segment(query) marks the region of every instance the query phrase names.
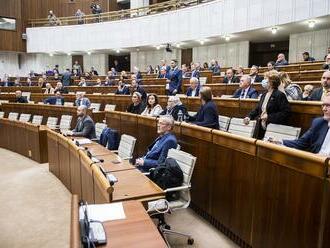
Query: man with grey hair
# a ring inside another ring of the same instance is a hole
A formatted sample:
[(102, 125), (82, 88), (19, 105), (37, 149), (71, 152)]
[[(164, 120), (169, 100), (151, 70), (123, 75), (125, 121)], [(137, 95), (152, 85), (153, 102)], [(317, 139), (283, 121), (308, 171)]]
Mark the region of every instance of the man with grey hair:
[(150, 170), (148, 169), (154, 168), (163, 163), (167, 157), (169, 149), (177, 147), (177, 140), (174, 134), (171, 132), (174, 126), (174, 118), (170, 115), (164, 115), (159, 118), (157, 126), (157, 132), (159, 135), (153, 143), (148, 147), (148, 151), (143, 157), (136, 159), (135, 165), (137, 166), (140, 171), (146, 172)]
[(285, 60), (285, 55), (283, 53), (279, 53), (281, 54), (278, 54), (278, 56), (277, 60), (275, 64), (275, 68), (277, 66), (281, 66), (288, 65), (288, 63), (286, 59)]
[(83, 137), (90, 139), (92, 139), (96, 138), (95, 127), (94, 123), (90, 116), (88, 115), (87, 114), (87, 106), (83, 105), (80, 105), (77, 109), (77, 114), (78, 118), (76, 126), (72, 131), (67, 131), (66, 135)]
[(26, 97), (22, 96), (22, 92), (19, 90), (15, 92), (16, 97), (15, 102), (18, 103), (28, 103), (28, 101)]
[(186, 94), (187, 96), (198, 97), (199, 95), (200, 85), (199, 87), (199, 82), (198, 78), (194, 77), (193, 76), (190, 80), (190, 86), (187, 91)]
[(240, 84), (239, 89), (236, 90), (233, 96), (233, 98), (238, 98), (242, 99), (251, 98), (258, 98), (258, 92), (252, 87), (251, 86), (251, 77), (247, 75), (243, 75), (240, 80)]
[(88, 108), (92, 105), (91, 104), (90, 100), (86, 97), (84, 97), (85, 93), (83, 92), (76, 92), (76, 97), (75, 106), (79, 106), (84, 105)]
[(167, 104), (167, 107), (159, 114), (162, 115), (170, 115), (175, 119), (173, 120), (178, 120), (178, 117), (181, 110), (182, 117), (188, 116), (187, 115), (187, 110), (185, 106), (183, 105), (178, 96), (169, 96)]

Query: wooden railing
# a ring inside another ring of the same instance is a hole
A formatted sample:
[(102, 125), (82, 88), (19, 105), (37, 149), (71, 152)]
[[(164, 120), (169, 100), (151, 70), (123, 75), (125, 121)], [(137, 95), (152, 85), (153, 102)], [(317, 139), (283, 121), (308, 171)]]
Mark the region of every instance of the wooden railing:
[(58, 17), (56, 22), (55, 20), (52, 25), (47, 18), (36, 19), (32, 19), (28, 20), (28, 27), (52, 26), (75, 25), (81, 24), (78, 20), (83, 20), (83, 24), (89, 23), (106, 22), (110, 21), (114, 21), (133, 18), (142, 16), (155, 14), (167, 11), (171, 11), (192, 6), (195, 6), (204, 3), (213, 1), (215, 0), (173, 0), (138, 8), (107, 12), (99, 14), (94, 14), (86, 15), (80, 19), (76, 16), (66, 17)]

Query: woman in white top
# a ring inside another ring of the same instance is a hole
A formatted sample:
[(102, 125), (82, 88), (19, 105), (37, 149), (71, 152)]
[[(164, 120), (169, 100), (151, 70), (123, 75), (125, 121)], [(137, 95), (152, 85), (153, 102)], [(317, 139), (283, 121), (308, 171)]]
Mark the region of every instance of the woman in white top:
[(46, 90), (45, 88), (44, 94), (54, 94), (55, 90), (54, 89), (50, 83), (47, 83), (46, 86)]
[(152, 93), (147, 96), (147, 105), (145, 109), (141, 114), (141, 115), (148, 116), (152, 116), (154, 117), (159, 116), (159, 115), (162, 111), (162, 107), (160, 106), (158, 102), (158, 98), (157, 95)]

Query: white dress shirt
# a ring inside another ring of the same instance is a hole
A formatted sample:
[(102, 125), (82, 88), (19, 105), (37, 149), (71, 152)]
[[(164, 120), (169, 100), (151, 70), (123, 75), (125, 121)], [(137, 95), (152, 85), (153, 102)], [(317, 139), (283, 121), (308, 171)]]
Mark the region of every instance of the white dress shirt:
[(329, 156), (330, 154), (330, 128), (329, 128), (323, 143), (319, 152), (320, 156), (321, 155)]

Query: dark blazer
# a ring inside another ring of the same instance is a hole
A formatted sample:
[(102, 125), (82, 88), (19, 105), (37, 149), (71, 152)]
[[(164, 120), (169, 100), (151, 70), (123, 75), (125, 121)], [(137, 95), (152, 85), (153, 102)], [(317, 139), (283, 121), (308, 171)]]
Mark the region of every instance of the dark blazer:
[(311, 94), (309, 98), (307, 98), (307, 100), (314, 101), (321, 101), (321, 100), (323, 93), (323, 87), (319, 87), (319, 88), (314, 89)]
[(9, 82), (5, 83), (6, 82), (0, 82), (1, 86), (5, 87), (6, 86), (10, 87), (8, 86), (14, 86), (14, 83), (13, 82)]
[(71, 73), (68, 71), (67, 71), (63, 73), (62, 78), (62, 82), (63, 86), (70, 86), (71, 82)]
[(132, 103), (128, 106), (127, 111), (127, 112), (135, 114), (141, 114), (144, 110), (146, 106), (145, 105), (143, 102), (142, 102), (137, 105), (135, 107), (133, 103)]
[(257, 75), (256, 76), (254, 82), (254, 83), (258, 83), (263, 82), (261, 81), (265, 78), (264, 77)]
[(15, 102), (18, 103), (28, 103), (28, 101), (26, 97), (22, 96), (20, 97), (15, 99)]
[(328, 64), (323, 64), (322, 67), (323, 69), (328, 70), (330, 69), (330, 65)]
[(199, 79), (200, 75), (200, 72), (197, 70), (193, 70), (191, 73), (191, 77), (195, 77)]
[(187, 97), (188, 96), (196, 97), (199, 96), (200, 87), (197, 87), (195, 93), (195, 95), (192, 95), (192, 91), (193, 91), (191, 87), (189, 87), (186, 93)]
[[(249, 87), (246, 97), (247, 98), (254, 98), (254, 99), (258, 98), (258, 93), (253, 87)], [(236, 90), (233, 96), (233, 98), (238, 98), (240, 97), (242, 92), (242, 88), (240, 88)]]
[(129, 87), (125, 86), (123, 87), (119, 90), (117, 87), (117, 89), (115, 93), (115, 94), (122, 95), (130, 95)]
[(61, 94), (68, 94), (68, 89), (64, 87), (63, 87), (59, 89), (55, 89), (54, 93), (57, 93), (55, 92), (60, 91)]
[(219, 116), (218, 112), (217, 107), (213, 101), (211, 100), (209, 101), (200, 107), (200, 108), (195, 116), (189, 118), (189, 121), (191, 121), (195, 124), (201, 126), (207, 127), (215, 129), (219, 129)]
[[(45, 104), (56, 105), (56, 102), (58, 98), (57, 96), (51, 96), (53, 97), (49, 97), (46, 99), (44, 101)], [(64, 105), (64, 98), (62, 97), (60, 97), (61, 101), (61, 105)]]
[(142, 88), (144, 87), (138, 86), (137, 87), (134, 91), (134, 89), (131, 89), (132, 95), (134, 92), (138, 92), (140, 93), (142, 97), (142, 101), (145, 102), (147, 97), (147, 95), (144, 89)]
[(328, 121), (324, 120), (323, 117), (313, 119), (311, 127), (298, 139), (294, 140), (283, 140), (283, 143), (285, 146), (294, 148), (307, 151), (314, 153), (318, 153), (319, 152), (321, 148), (329, 128)]
[(282, 66), (290, 64), (285, 60), (283, 60), (279, 62), (276, 62), (274, 66), (276, 67), (277, 66)]
[(175, 107), (170, 110), (167, 109), (167, 107), (159, 114), (162, 115), (173, 115), (171, 116), (175, 119), (173, 120), (178, 120), (178, 112), (181, 110), (183, 114), (183, 116), (187, 116), (187, 110), (185, 106), (183, 105), (176, 105)]
[(137, 80), (141, 80), (142, 79), (142, 75), (140, 71), (139, 70), (136, 74), (136, 78)]
[(176, 148), (177, 146), (177, 141), (175, 135), (171, 133), (167, 133), (161, 136), (160, 136), (148, 147), (148, 151), (144, 157), (143, 156), (144, 161), (144, 165), (143, 166), (139, 166), (138, 168), (143, 171), (149, 171), (150, 168), (154, 168), (160, 164), (164, 163), (165, 159), (167, 158), (168, 150), (172, 148)]
[(73, 136), (78, 136), (85, 137), (89, 139), (93, 139), (96, 138), (95, 127), (94, 123), (90, 116), (87, 115), (83, 117), (84, 118), (80, 117), (78, 118), (76, 126), (73, 131)]
[[(266, 109), (268, 117), (267, 121), (267, 125), (268, 123), (279, 124), (286, 124), (291, 111), (291, 109), (289, 103), (285, 94), (278, 90), (274, 90), (267, 104)], [(260, 116), (262, 112), (261, 108), (266, 95), (266, 93), (262, 94), (262, 95), (258, 104), (254, 110), (250, 112), (249, 117), (252, 120), (256, 119)]]
[[(240, 78), (236, 76), (233, 76), (232, 81), (231, 79), (231, 83), (239, 83), (240, 82)], [(223, 83), (228, 84), (229, 81), (227, 77), (224, 77)]]
[(177, 90), (176, 94), (181, 92), (182, 76), (182, 70), (178, 69), (180, 68), (175, 68), (173, 71), (172, 69), (167, 73), (167, 77), (170, 81), (169, 86), (169, 93), (172, 94), (174, 90)]

